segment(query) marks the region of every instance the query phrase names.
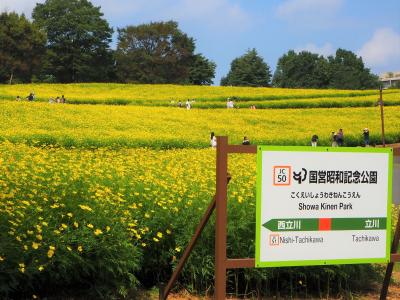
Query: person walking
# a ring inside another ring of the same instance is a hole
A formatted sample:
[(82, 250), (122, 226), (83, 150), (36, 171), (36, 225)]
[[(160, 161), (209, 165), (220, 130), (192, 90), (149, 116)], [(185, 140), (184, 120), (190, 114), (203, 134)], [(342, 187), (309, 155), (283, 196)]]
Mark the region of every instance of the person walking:
[(311, 146), (313, 147), (317, 147), (318, 137), (318, 136), (314, 134), (311, 139)]
[(16, 101), (21, 101), (21, 99), (19, 95), (16, 97)]
[(245, 135), (242, 142), (242, 145), (250, 145), (250, 141)]
[(63, 94), (61, 98), (61, 103), (65, 104), (66, 103), (66, 99)]
[(369, 147), (370, 142), (369, 135), (369, 130), (368, 128), (364, 128), (363, 133), (364, 146), (367, 147)]
[(344, 142), (344, 135), (343, 130), (344, 129), (340, 128), (338, 133), (337, 134), (337, 143), (339, 147), (342, 147)]
[(216, 148), (217, 146), (217, 140), (215, 135), (214, 132), (211, 132), (210, 139), (210, 144), (212, 148)]
[(189, 110), (191, 109), (191, 101), (190, 103), (189, 98), (186, 102), (186, 109)]
[(337, 138), (337, 134), (334, 132), (332, 132), (331, 135), (331, 144), (332, 142), (331, 146), (334, 147), (338, 147)]

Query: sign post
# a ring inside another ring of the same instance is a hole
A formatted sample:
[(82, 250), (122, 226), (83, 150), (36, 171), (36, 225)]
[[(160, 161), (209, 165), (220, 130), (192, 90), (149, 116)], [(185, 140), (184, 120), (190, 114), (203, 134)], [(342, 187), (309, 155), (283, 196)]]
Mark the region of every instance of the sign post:
[[(230, 145), (227, 137), (217, 137), (216, 186), (216, 193), (203, 216), (171, 277), (166, 286), (160, 286), (159, 299), (166, 300), (197, 241), (214, 210), (216, 211), (215, 235), (215, 300), (226, 299), (226, 273), (228, 269), (263, 267), (331, 264), (389, 262), (381, 294), (381, 300), (386, 297), (394, 262), (400, 261), (400, 256), (397, 252), (400, 236), (400, 221), (398, 223), (390, 252), (390, 216), (393, 149), (387, 148), (341, 148), (281, 147)], [(256, 230), (256, 258), (228, 258), (226, 253), (227, 237), (227, 186), (230, 180), (228, 169), (228, 157), (230, 153), (257, 154), (257, 201)]]
[(386, 263), (390, 261), (391, 199), (393, 149), (351, 148), (272, 147), (261, 145), (258, 149), (257, 216), (256, 241), (256, 267), (262, 267), (370, 263)]

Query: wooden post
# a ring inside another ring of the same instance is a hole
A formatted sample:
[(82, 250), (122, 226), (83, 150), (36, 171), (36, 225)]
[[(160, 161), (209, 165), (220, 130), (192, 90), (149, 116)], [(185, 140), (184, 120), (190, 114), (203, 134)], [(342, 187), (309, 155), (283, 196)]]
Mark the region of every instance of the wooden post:
[(381, 128), (382, 134), (381, 132), (382, 138), (382, 146), (385, 147), (385, 140), (384, 123), (384, 117), (383, 104), (382, 91), (382, 87), (381, 85), (379, 92), (380, 90), (380, 97), (379, 101), (381, 117)]
[(226, 228), (227, 220), (227, 189), (226, 178), (227, 174), (228, 144), (228, 138), (226, 137), (217, 137), (217, 148), (216, 171), (216, 217), (215, 240), (215, 300), (222, 300), (226, 298), (226, 267), (227, 259), (226, 254), (227, 232)]

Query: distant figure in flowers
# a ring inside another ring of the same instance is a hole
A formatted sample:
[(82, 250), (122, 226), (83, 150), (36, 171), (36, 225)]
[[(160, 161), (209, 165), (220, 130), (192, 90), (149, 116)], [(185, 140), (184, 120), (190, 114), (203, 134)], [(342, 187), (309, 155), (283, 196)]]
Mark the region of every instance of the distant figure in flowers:
[(60, 98), (57, 96), (55, 100), (56, 103), (60, 103)]
[(51, 104), (55, 103), (54, 102), (54, 98), (52, 97), (50, 97), (49, 102)]
[(250, 145), (250, 141), (245, 135), (242, 142), (242, 145)]
[(181, 108), (182, 108), (182, 102), (180, 100), (178, 103), (178, 107)]
[(189, 98), (186, 102), (186, 109), (189, 110), (191, 109), (191, 101), (190, 103)]
[(61, 98), (61, 103), (65, 103), (64, 104), (66, 103), (66, 99), (63, 94)]
[(33, 101), (34, 99), (34, 93), (32, 92), (26, 97), (28, 101)]
[(334, 132), (332, 132), (331, 135), (331, 139), (332, 147), (336, 147), (338, 146), (337, 139), (337, 134)]
[(210, 144), (212, 148), (216, 148), (217, 146), (217, 140), (215, 135), (214, 132), (211, 132), (210, 139)]
[(230, 108), (234, 108), (234, 104), (231, 98), (228, 98), (227, 101), (227, 108), (230, 109)]
[(369, 130), (368, 128), (364, 128), (363, 133), (363, 138), (365, 147), (369, 147), (370, 142), (369, 137)]
[(343, 129), (339, 129), (339, 132), (337, 134), (337, 143), (339, 147), (342, 147), (343, 145), (344, 140), (344, 136)]
[(318, 136), (314, 134), (311, 139), (311, 146), (313, 147), (317, 147), (318, 137)]
[(16, 101), (21, 101), (21, 99), (19, 95), (16, 97)]

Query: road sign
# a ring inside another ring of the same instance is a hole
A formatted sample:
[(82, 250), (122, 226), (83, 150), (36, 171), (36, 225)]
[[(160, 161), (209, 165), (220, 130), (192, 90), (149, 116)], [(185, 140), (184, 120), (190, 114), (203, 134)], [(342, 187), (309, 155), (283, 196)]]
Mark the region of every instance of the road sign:
[(390, 262), (391, 199), (393, 154), (391, 149), (379, 148), (359, 148), (289, 147), (259, 146), (257, 150), (257, 204), (256, 237), (256, 267), (264, 267), (363, 263)]

